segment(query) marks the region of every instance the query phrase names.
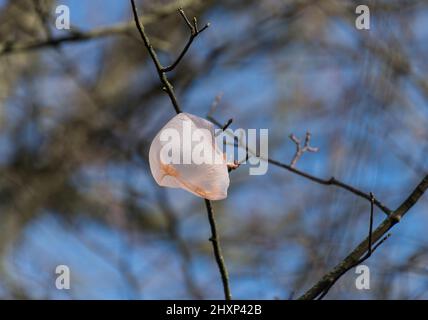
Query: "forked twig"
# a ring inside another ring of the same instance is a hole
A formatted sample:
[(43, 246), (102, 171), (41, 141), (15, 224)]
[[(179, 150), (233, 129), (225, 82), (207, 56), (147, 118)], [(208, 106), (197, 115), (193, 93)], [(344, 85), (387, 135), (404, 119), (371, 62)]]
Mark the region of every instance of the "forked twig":
[[(393, 226), (400, 222), (403, 216), (407, 214), (410, 209), (416, 204), (428, 188), (428, 174), (426, 174), (406, 199), (393, 211), (384, 220), (372, 233), (371, 237), (375, 243), (378, 239), (379, 241), (372, 250), (372, 252), (384, 242), (389, 235), (387, 233)], [(343, 260), (327, 273), (298, 299), (305, 300), (309, 300), (314, 299), (324, 292), (326, 288), (330, 286), (331, 282), (339, 276), (351, 266), (353, 265), (356, 260), (361, 261), (360, 257), (364, 256), (367, 251), (369, 239), (366, 238), (351, 251)]]
[(199, 30), (197, 19), (198, 18), (194, 17), (192, 22), (190, 22), (183, 9), (181, 8), (180, 7), (179, 12), (180, 14), (183, 18), (187, 26), (189, 27), (190, 31), (190, 36), (188, 41), (183, 49), (175, 61), (175, 62), (170, 65), (171, 66), (164, 67), (160, 70), (163, 72), (169, 72), (175, 69), (180, 62), (186, 54), (192, 43), (195, 38), (201, 33), (207, 29), (210, 25), (210, 23), (208, 23), (200, 29)]
[(224, 293), (226, 300), (231, 300), (231, 293), (229, 283), (229, 278), (222, 253), (218, 235), (217, 230), (216, 220), (215, 220), (211, 202), (210, 200), (205, 199), (205, 203), (207, 210), (208, 217), (210, 224), (212, 236), (209, 240), (211, 241), (213, 248), (215, 257), (221, 276), (223, 285)]

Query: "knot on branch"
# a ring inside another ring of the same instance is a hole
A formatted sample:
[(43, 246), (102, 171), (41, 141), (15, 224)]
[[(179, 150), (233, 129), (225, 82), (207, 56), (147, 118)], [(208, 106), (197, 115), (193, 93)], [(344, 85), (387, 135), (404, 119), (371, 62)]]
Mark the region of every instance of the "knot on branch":
[(393, 214), (392, 214), (388, 217), (390, 217), (391, 221), (395, 224), (400, 222), (402, 217), (401, 215)]

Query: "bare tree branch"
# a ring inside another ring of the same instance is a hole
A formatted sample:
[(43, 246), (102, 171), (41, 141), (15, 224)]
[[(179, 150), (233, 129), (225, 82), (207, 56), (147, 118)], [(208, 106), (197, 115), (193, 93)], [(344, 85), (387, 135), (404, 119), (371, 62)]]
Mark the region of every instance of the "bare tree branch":
[(210, 224), (212, 236), (209, 240), (210, 240), (213, 246), (214, 253), (217, 264), (221, 275), (224, 291), (224, 293), (226, 300), (231, 300), (231, 293), (229, 285), (229, 279), (227, 270), (225, 266), (224, 258), (223, 257), (218, 235), (217, 230), (216, 222), (214, 217), (214, 213), (212, 207), (211, 201), (205, 199), (205, 204), (207, 209), (208, 217)]
[[(272, 164), (292, 172), (296, 174), (319, 184), (326, 185), (333, 185), (339, 187), (348, 191), (356, 195), (369, 201), (371, 201), (370, 194), (356, 188), (333, 177), (329, 179), (323, 179), (299, 170), (291, 166), (270, 158), (266, 160)], [(387, 215), (391, 214), (392, 210), (391, 210), (385, 205), (381, 202), (375, 198), (374, 204), (383, 211)]]
[[(348, 256), (329, 272), (323, 276), (319, 282), (318, 282), (298, 299), (305, 300), (311, 300), (316, 298), (321, 294), (345, 272), (354, 266), (369, 249), (369, 241), (378, 242), (381, 238), (385, 239), (384, 237), (391, 228), (400, 221), (403, 216), (413, 207), (428, 188), (428, 173), (403, 203), (386, 218), (373, 233), (371, 239), (368, 237), (359, 244)], [(379, 244), (383, 242), (383, 239)]]
[(144, 30), (144, 25), (140, 22), (137, 10), (135, 4), (134, 0), (131, 0), (134, 16), (135, 23), (145, 46), (147, 49), (155, 66), (160, 79), (163, 85), (164, 85), (163, 90), (167, 93), (170, 98), (171, 102), (172, 103), (177, 114), (182, 112), (174, 92), (173, 88), (168, 79), (163, 69), (164, 69), (149, 39)]
[(300, 139), (299, 139), (293, 134), (292, 133), (289, 137), (296, 145), (296, 152), (290, 164), (290, 166), (294, 168), (296, 165), (301, 156), (306, 152), (317, 152), (319, 149), (315, 147), (312, 147), (308, 144), (310, 144), (311, 134), (310, 132), (307, 132), (305, 137), (305, 141), (303, 147), (302, 147)]
[(163, 72), (169, 72), (175, 69), (187, 52), (191, 45), (194, 39), (201, 33), (208, 28), (210, 24), (208, 23), (201, 29), (199, 29), (196, 17), (193, 18), (193, 24), (190, 22), (182, 8), (180, 8), (179, 11), (181, 15), (190, 29), (190, 36), (188, 41), (184, 48), (174, 63), (173, 63), (169, 66), (162, 69)]
[[(371, 201), (371, 197), (370, 193), (367, 193), (350, 185), (339, 180), (332, 176), (330, 179), (325, 179), (318, 177), (297, 169), (292, 166), (270, 158), (264, 158), (260, 157), (260, 159), (267, 161), (271, 164), (289, 171), (307, 179), (322, 185), (333, 185), (346, 190), (356, 195), (369, 201)], [(386, 215), (390, 215), (392, 212), (392, 210), (375, 198), (373, 204), (383, 211)], [(223, 126), (222, 124), (210, 115), (208, 119), (221, 129)], [(247, 152), (247, 159), (250, 153), (252, 156), (256, 156), (256, 153), (252, 150), (248, 149), (248, 146), (246, 146)]]
[[(167, 70), (162, 66), (154, 49), (151, 44), (142, 24), (139, 19), (138, 12), (134, 0), (130, 0), (134, 16), (135, 23), (146, 48), (148, 51), (155, 66), (161, 82), (164, 86), (163, 90), (166, 91), (170, 99), (177, 114), (182, 112), (172, 86), (169, 81), (166, 75)], [(212, 244), (215, 257), (220, 273), (224, 290), (225, 300), (231, 300), (231, 295), (228, 275), (221, 249), (218, 237), (217, 228), (212, 207), (211, 201), (205, 198), (205, 203), (206, 207), (212, 234), (210, 240)], [(193, 27), (196, 33), (196, 35), (206, 29), (208, 25), (199, 31), (198, 30), (196, 17), (193, 19), (194, 23)], [(189, 25), (190, 23), (181, 8), (180, 13), (185, 19), (186, 23)], [(188, 48), (186, 48), (178, 59), (177, 65), (186, 53)], [(190, 42), (189, 47), (193, 40)]]

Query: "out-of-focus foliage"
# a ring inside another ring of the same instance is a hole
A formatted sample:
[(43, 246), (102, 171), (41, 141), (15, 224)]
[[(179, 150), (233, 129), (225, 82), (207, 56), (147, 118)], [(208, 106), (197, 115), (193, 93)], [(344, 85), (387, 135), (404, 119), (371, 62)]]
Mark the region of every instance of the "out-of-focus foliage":
[[(148, 165), (148, 147), (155, 134), (175, 113), (159, 84), (156, 72), (134, 28), (128, 32), (1, 54), (0, 63), (0, 298), (222, 298), (222, 289), (209, 242), (209, 227), (202, 201), (184, 191), (162, 189), (153, 182)], [(217, 95), (224, 94), (214, 115), (220, 122), (234, 117), (233, 128), (269, 128), (270, 157), (289, 163), (295, 147), (287, 137), (291, 132), (302, 137), (308, 129), (313, 134), (312, 144), (320, 148), (319, 153), (304, 154), (297, 167), (322, 177), (336, 177), (375, 195), (393, 208), (403, 201), (428, 169), (427, 46), (428, 3), (424, 1), (364, 1), (371, 10), (371, 30), (355, 29), (355, 8), (362, 1), (256, 0), (188, 1), (139, 1), (148, 32), (165, 65), (174, 60), (187, 40), (188, 30), (174, 8), (181, 3), (188, 14), (213, 24), (196, 41), (171, 78), (184, 111), (205, 117)], [(293, 298), (304, 292), (368, 233), (369, 203), (337, 188), (317, 185), (271, 165), (265, 176), (249, 176), (245, 165), (232, 173), (228, 199), (214, 203), (234, 298)], [(427, 200), (423, 198), (393, 231), (392, 237), (366, 262), (371, 271), (371, 290), (361, 292), (355, 288), (355, 275), (352, 270), (330, 291), (329, 298), (427, 298)], [(56, 1), (0, 0), (0, 52), (13, 45), (37, 42), (132, 21), (129, 1), (60, 1), (70, 7), (72, 30), (57, 31), (54, 27)], [(54, 287), (56, 265), (67, 264), (72, 273), (71, 291), (59, 291)], [(384, 215), (375, 211), (376, 224)]]

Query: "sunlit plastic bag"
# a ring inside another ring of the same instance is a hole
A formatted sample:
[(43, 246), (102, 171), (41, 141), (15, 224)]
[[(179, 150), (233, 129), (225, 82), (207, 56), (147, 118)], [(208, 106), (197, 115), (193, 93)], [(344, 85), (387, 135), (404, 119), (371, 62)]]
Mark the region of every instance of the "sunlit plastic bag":
[(149, 156), (150, 168), (155, 181), (161, 186), (175, 188), (182, 188), (200, 197), (211, 200), (220, 200), (227, 197), (227, 191), (229, 184), (229, 177), (226, 159), (217, 144), (214, 133), (214, 125), (210, 122), (202, 118), (186, 113), (180, 113), (170, 120), (160, 131), (153, 140), (150, 147)]

